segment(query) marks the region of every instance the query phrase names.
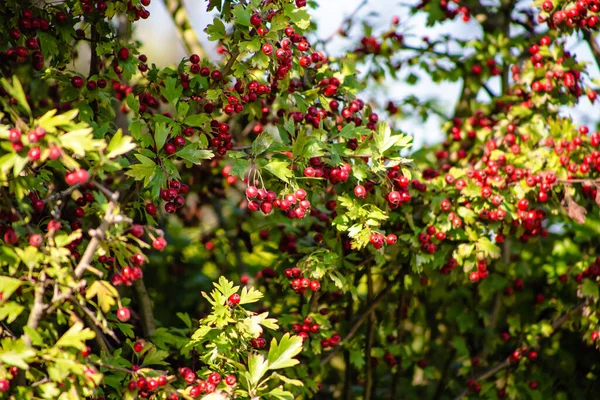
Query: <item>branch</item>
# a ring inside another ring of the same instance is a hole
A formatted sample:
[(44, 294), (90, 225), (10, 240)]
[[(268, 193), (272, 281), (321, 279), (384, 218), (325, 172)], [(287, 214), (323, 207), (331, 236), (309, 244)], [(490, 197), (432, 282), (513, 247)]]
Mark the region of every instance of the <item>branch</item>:
[(134, 282), (134, 289), (137, 296), (140, 308), (140, 316), (145, 337), (150, 338), (154, 332), (156, 328), (151, 301), (145, 286), (143, 280), (138, 280)]
[(52, 314), (60, 305), (60, 303), (72, 297), (74, 293), (85, 287), (88, 283), (84, 280), (80, 280), (74, 287), (70, 287), (64, 291), (59, 294), (55, 293), (55, 294), (51, 300), (52, 305), (46, 309), (46, 314)]
[[(584, 300), (572, 309), (566, 312), (553, 322), (551, 326), (553, 331), (551, 335), (556, 334), (556, 330), (566, 323), (571, 317), (581, 311), (586, 304), (588, 299)], [(507, 358), (489, 370), (480, 375), (474, 379), (475, 382), (479, 382), (488, 378), (494, 375), (498, 372), (506, 368), (511, 364), (509, 356)], [(459, 400), (466, 396), (470, 388), (467, 388), (456, 397), (455, 396), (455, 400)]]
[(93, 319), (88, 315), (84, 311), (83, 318), (87, 326), (91, 328), (95, 333), (95, 340), (98, 345), (103, 352), (107, 355), (111, 354), (106, 338)]
[(230, 55), (230, 57), (227, 63), (224, 68), (223, 67), (222, 74), (223, 78), (224, 78), (228, 75), (232, 68), (235, 62), (240, 54), (240, 52), (238, 48), (236, 48)]
[[(38, 285), (35, 289), (34, 299), (34, 303), (30, 312), (27, 323), (27, 327), (33, 330), (37, 329), (37, 328), (47, 306), (44, 304), (43, 299), (45, 292), (45, 273), (42, 272), (40, 281)], [(27, 346), (31, 346), (31, 339), (26, 332), (23, 336), (23, 340)]]
[(100, 239), (103, 238), (106, 231), (113, 221), (113, 213), (116, 207), (116, 202), (119, 197), (119, 192), (115, 192), (110, 195), (106, 213), (99, 227), (95, 230), (91, 230), (91, 235), (92, 237), (88, 245), (75, 270), (75, 276), (77, 279), (81, 278), (88, 267), (94, 255), (96, 250), (100, 243)]
[(596, 35), (592, 34), (590, 31), (584, 30), (583, 29), (583, 34), (584, 38), (590, 47), (590, 49), (596, 61), (597, 66), (600, 68), (600, 46), (597, 41), (596, 39)]
[[(362, 325), (375, 310), (379, 304), (383, 300), (396, 284), (400, 282), (404, 275), (401, 271), (393, 281), (392, 281), (376, 296), (372, 302), (354, 324), (346, 336), (342, 339), (342, 343), (346, 343), (354, 337)], [(321, 366), (327, 364), (340, 350), (343, 346), (339, 345), (331, 351), (321, 362)]]
[[(373, 366), (371, 360), (371, 352), (373, 344), (375, 322), (374, 313), (371, 312), (368, 319), (367, 336), (367, 344), (365, 349), (366, 369), (366, 379), (364, 397), (365, 400), (371, 400), (371, 398), (373, 387)], [(371, 305), (373, 298), (373, 285), (372, 272), (370, 266), (367, 264), (367, 305)]]
[(54, 194), (48, 197), (44, 200), (45, 203), (56, 200), (60, 199), (69, 195), (74, 191), (80, 187), (82, 185), (79, 183), (76, 184), (63, 191)]
[(164, 0), (165, 5), (171, 16), (175, 26), (178, 37), (182, 42), (188, 54), (196, 54), (202, 58), (206, 58), (206, 53), (195, 31), (192, 27), (190, 19), (184, 4), (183, 5), (183, 0)]
[[(90, 310), (86, 307), (79, 304), (77, 304), (82, 311), (83, 311), (87, 318), (89, 318), (93, 324), (94, 324), (101, 329), (103, 333), (109, 336), (118, 343), (120, 343), (120, 341), (117, 337), (113, 331), (108, 328), (98, 320), (91, 310)], [(111, 352), (107, 352), (108, 355)]]

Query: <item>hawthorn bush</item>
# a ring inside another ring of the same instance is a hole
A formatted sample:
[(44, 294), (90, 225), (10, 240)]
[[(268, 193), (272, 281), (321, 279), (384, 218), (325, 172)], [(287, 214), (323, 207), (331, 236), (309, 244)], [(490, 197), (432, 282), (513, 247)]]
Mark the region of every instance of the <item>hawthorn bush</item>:
[[(570, 117), (578, 105), (596, 102), (597, 93), (587, 65), (566, 49), (566, 41), (585, 41), (600, 66), (600, 47), (596, 40), (599, 0), (518, 2), (426, 1), (410, 7), (410, 15), (425, 16), (428, 26), (465, 21), (481, 30), (481, 40), (410, 38), (409, 24), (389, 16), (361, 21), (359, 10), (346, 19), (336, 35), (347, 38), (347, 51), (338, 55), (325, 52), (330, 39), (319, 39), (309, 14), (317, 2), (302, 0), (209, 0), (207, 7), (215, 19), (204, 29), (223, 61), (211, 62), (194, 32), (181, 0), (164, 0), (189, 55), (173, 68), (157, 68), (130, 36), (136, 20), (149, 18), (149, 0), (72, 0), (48, 2), (5, 0), (0, 5), (0, 342), (0, 397), (14, 399), (230, 399), (319, 399), (521, 398), (592, 399), (600, 388), (598, 306), (600, 266), (600, 134)], [(414, 96), (383, 104), (371, 89), (396, 81), (413, 84), (418, 74), (426, 74), (435, 82), (461, 82), (459, 98), (440, 130), (448, 137), (439, 145), (411, 150), (412, 136), (401, 131), (407, 117), (442, 113), (436, 102)]]

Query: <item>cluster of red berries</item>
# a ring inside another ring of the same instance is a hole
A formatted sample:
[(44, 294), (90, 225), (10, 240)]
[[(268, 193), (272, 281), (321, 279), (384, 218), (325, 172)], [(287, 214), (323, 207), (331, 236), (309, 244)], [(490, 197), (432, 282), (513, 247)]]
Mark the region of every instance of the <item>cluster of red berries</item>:
[(166, 202), (164, 206), (165, 211), (171, 214), (175, 213), (177, 209), (183, 207), (185, 204), (185, 199), (183, 195), (187, 194), (189, 190), (189, 186), (173, 179), (172, 181), (168, 182), (168, 188), (160, 190), (160, 197)]
[(321, 286), (320, 282), (316, 280), (311, 280), (303, 276), (301, 270), (297, 267), (285, 269), (285, 276), (291, 280), (290, 287), (298, 294), (304, 294), (308, 288), (309, 289), (315, 292), (319, 290)]
[[(580, 71), (576, 69), (572, 69), (567, 71), (559, 70), (553, 71), (546, 65), (544, 65), (544, 58), (539, 50), (539, 45), (535, 44), (529, 47), (529, 51), (531, 55), (530, 58), (535, 68), (545, 68), (546, 72), (543, 80), (539, 80), (531, 82), (531, 88), (534, 93), (552, 93), (555, 89), (559, 90), (561, 86), (567, 91), (577, 97), (582, 96), (582, 89), (580, 85), (581, 77)], [(570, 57), (566, 55), (555, 60), (551, 60), (552, 65), (555, 63), (561, 65)], [(541, 42), (545, 45), (549, 45), (549, 37), (543, 37)]]
[(237, 182), (237, 177), (231, 174), (232, 165), (227, 165), (223, 167), (221, 171), (221, 175), (225, 178), (227, 184), (232, 185), (236, 182)]
[(135, 280), (139, 280), (143, 278), (143, 272), (141, 266), (144, 262), (144, 257), (140, 254), (136, 254), (131, 257), (132, 263), (136, 265), (132, 267), (126, 265), (122, 268), (120, 273), (116, 273), (112, 276), (111, 281), (114, 286), (118, 286), (122, 285), (131, 286)]
[(369, 238), (369, 242), (376, 248), (374, 249), (379, 249), (383, 247), (384, 243), (390, 245), (395, 244), (397, 240), (397, 236), (394, 234), (388, 234), (387, 236), (383, 234), (377, 232), (371, 233)]
[(383, 359), (388, 365), (388, 366), (392, 367), (396, 366), (399, 362), (399, 357), (396, 357), (392, 354), (388, 352), (384, 354)]
[(263, 337), (260, 337), (256, 338), (252, 338), (250, 341), (251, 346), (255, 349), (260, 350), (265, 348), (266, 346), (266, 341)]
[[(491, 58), (490, 58), (485, 62), (487, 69), (488, 67), (489, 75), (492, 76), (497, 76), (501, 74), (501, 70), (497, 64), (495, 59)], [(480, 76), (483, 72), (483, 68), (481, 64), (476, 64), (471, 67), (471, 73), (476, 76)]]
[(436, 243), (431, 242), (435, 239), (439, 243), (446, 239), (446, 233), (440, 229), (439, 231), (433, 226), (428, 226), (425, 232), (421, 232), (418, 236), (418, 239), (421, 244), (421, 250), (425, 252), (430, 254), (434, 254), (437, 249)]
[(236, 377), (233, 375), (229, 375), (223, 380), (221, 375), (217, 372), (213, 372), (209, 374), (206, 380), (200, 380), (195, 372), (187, 367), (179, 368), (179, 374), (188, 384), (193, 385), (188, 393), (192, 398), (196, 398), (203, 394), (209, 394), (215, 392), (219, 384), (223, 382), (229, 386), (234, 386), (236, 383)]
[(563, 8), (563, 6), (555, 10), (555, 5), (552, 0), (547, 0), (542, 3), (542, 10), (545, 12), (538, 15), (538, 22), (542, 23), (547, 22), (549, 29), (572, 28), (595, 29), (599, 26), (600, 20), (596, 14), (600, 11), (600, 3), (596, 0), (581, 0), (574, 2), (572, 6)]
[(337, 346), (340, 342), (342, 337), (338, 334), (333, 334), (332, 336), (328, 338), (322, 339), (320, 343), (322, 348), (325, 349), (331, 348)]
[(9, 375), (5, 378), (0, 378), (0, 393), (4, 393), (8, 391), (10, 388), (10, 380), (14, 380), (17, 377), (19, 370), (16, 366), (12, 366), (8, 368)]
[[(24, 137), (27, 145), (29, 146), (27, 156), (30, 162), (37, 162), (42, 157), (43, 141), (46, 136), (47, 131), (43, 128), (38, 126), (28, 132), (25, 138), (19, 128), (11, 128), (9, 131), (8, 140), (11, 142), (13, 150), (17, 152), (22, 152), (25, 148), (25, 144), (22, 142)], [(52, 160), (58, 160), (62, 155), (62, 150), (57, 145), (52, 145), (49, 149), (48, 158)]]
[(298, 323), (292, 325), (292, 330), (299, 336), (304, 340), (308, 339), (309, 334), (316, 334), (320, 331), (320, 326), (314, 322), (313, 317), (305, 317), (302, 324)]
[(458, 266), (458, 261), (455, 259), (451, 257), (452, 258), (449, 258), (445, 264), (441, 269), (440, 272), (446, 275), (448, 274), (454, 269)]
[(546, 211), (542, 209), (529, 209), (529, 203), (527, 199), (521, 199), (517, 202), (518, 214), (518, 219), (512, 221), (514, 227), (521, 225), (525, 229), (525, 233), (521, 234), (520, 240), (524, 242), (528, 241), (532, 237), (539, 236), (544, 237), (548, 237), (548, 231), (542, 226), (542, 222), (546, 215)]
[(148, 398), (151, 392), (155, 392), (157, 390), (161, 387), (167, 385), (168, 381), (167, 377), (161, 374), (159, 377), (153, 378), (140, 377), (136, 380), (130, 381), (127, 386), (129, 391), (133, 392), (139, 390), (138, 397), (144, 398)]
[(226, 123), (222, 123), (216, 120), (212, 120), (210, 124), (212, 131), (210, 141), (209, 141), (211, 145), (219, 155), (224, 155), (227, 151), (232, 149), (233, 145), (232, 141), (233, 137), (230, 131), (230, 126)]
[(20, 64), (26, 62), (29, 55), (31, 55), (31, 64), (35, 70), (41, 71), (44, 66), (44, 56), (41, 50), (39, 39), (37, 37), (37, 32), (46, 32), (50, 30), (51, 26), (49, 20), (44, 17), (34, 17), (32, 9), (25, 9), (22, 12), (18, 22), (18, 27), (10, 29), (9, 34), (13, 47), (4, 52), (0, 52), (0, 65), (11, 61), (15, 61)]
[[(462, 15), (462, 20), (467, 23), (471, 19), (470, 12), (468, 6), (466, 5), (461, 6), (459, 0), (439, 0), (439, 7), (443, 14), (443, 20), (450, 19), (455, 19), (457, 16)], [(416, 10), (420, 10), (426, 8), (429, 4), (431, 0), (423, 0), (415, 6)]]
[(577, 282), (581, 282), (586, 278), (596, 281), (598, 276), (600, 276), (600, 257), (597, 257), (594, 262), (591, 263), (583, 272), (576, 275), (575, 278)]
[(477, 269), (476, 271), (472, 271), (469, 275), (469, 279), (474, 283), (484, 279), (487, 278), (489, 273), (487, 269), (487, 260), (483, 259), (477, 261)]

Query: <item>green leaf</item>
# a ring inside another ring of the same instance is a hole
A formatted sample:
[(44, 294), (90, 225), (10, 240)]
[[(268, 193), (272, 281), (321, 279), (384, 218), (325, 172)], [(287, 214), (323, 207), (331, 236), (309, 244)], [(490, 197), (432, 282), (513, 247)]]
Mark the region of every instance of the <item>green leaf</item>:
[(280, 400), (294, 400), (294, 396), (291, 392), (287, 391), (280, 387), (278, 387), (265, 394), (264, 396), (268, 398), (274, 398)]
[(3, 296), (2, 299), (7, 300), (24, 282), (18, 279), (6, 276), (0, 276), (0, 292)]
[(177, 79), (173, 77), (168, 77), (165, 81), (165, 86), (161, 88), (161, 94), (167, 99), (169, 103), (174, 104), (180, 98), (183, 91), (183, 87), (179, 84)]
[(14, 366), (27, 371), (29, 368), (28, 362), (32, 362), (36, 354), (35, 350), (30, 348), (24, 343), (23, 339), (4, 338), (1, 343), (0, 354), (0, 361), (4, 364), (10, 366)]
[(80, 157), (85, 157), (86, 152), (100, 149), (106, 146), (104, 140), (97, 140), (93, 138), (93, 132), (92, 128), (83, 128), (69, 132), (59, 137), (62, 147), (73, 151), (74, 155)]
[(293, 175), (292, 171), (289, 168), (289, 163), (284, 161), (269, 161), (265, 168), (268, 171), (280, 179), (288, 183), (290, 182), (290, 179)]
[(156, 165), (134, 164), (125, 174), (132, 177), (136, 180), (144, 180), (144, 185), (146, 186), (150, 183), (153, 178), (158, 167)]
[(119, 129), (112, 138), (107, 148), (107, 153), (106, 157), (110, 159), (115, 158), (120, 155), (127, 153), (136, 147), (136, 145), (133, 141), (131, 136), (123, 136), (123, 133), (121, 129)]
[(251, 353), (248, 358), (248, 368), (250, 375), (250, 380), (253, 385), (256, 385), (268, 370), (269, 365), (268, 361), (265, 360), (263, 355), (259, 353)]
[(30, 117), (32, 115), (30, 107), (26, 99), (26, 97), (21, 84), (16, 75), (13, 75), (12, 87), (10, 84), (5, 78), (0, 79), (0, 82), (9, 95), (17, 100), (18, 104), (26, 111)]
[(185, 125), (193, 127), (200, 127), (204, 126), (204, 124), (210, 120), (210, 117), (206, 114), (202, 113), (204, 114), (194, 114), (187, 117), (183, 122)]
[(261, 132), (258, 136), (252, 143), (252, 152), (254, 155), (258, 155), (266, 151), (270, 147), (274, 140), (273, 136), (265, 132)]
[(205, 30), (207, 34), (210, 41), (215, 41), (226, 38), (226, 30), (224, 25), (220, 18), (213, 18), (213, 25), (208, 25)]
[(271, 370), (285, 368), (296, 365), (300, 362), (294, 358), (302, 349), (303, 341), (301, 337), (297, 336), (291, 336), (288, 332), (282, 336), (279, 345), (274, 337), (272, 340), (268, 355), (268, 369)]
[(86, 292), (86, 299), (91, 299), (96, 296), (97, 298), (98, 305), (103, 312), (106, 313), (116, 304), (116, 299), (118, 299), (119, 295), (116, 289), (110, 282), (99, 280), (92, 283), (88, 288)]
[(195, 142), (184, 147), (175, 153), (175, 155), (189, 162), (196, 164), (205, 159), (210, 159), (214, 157), (213, 152), (208, 150), (202, 149), (197, 149), (197, 145)]
[(95, 337), (95, 333), (89, 328), (84, 328), (84, 324), (81, 322), (75, 322), (73, 326), (56, 342), (55, 347), (65, 348), (66, 347), (73, 347), (77, 349), (82, 351), (86, 349), (85, 341), (93, 339)]
[(235, 18), (235, 23), (236, 23), (240, 25), (251, 27), (250, 20), (250, 11), (240, 4), (234, 7), (233, 8), (232, 13)]
[(244, 286), (241, 293), (240, 297), (240, 301), (239, 304), (247, 304), (256, 302), (261, 299), (263, 295), (260, 291), (255, 289), (252, 287), (248, 288), (247, 286)]
[(170, 132), (170, 128), (166, 123), (162, 122), (157, 122), (155, 125), (155, 131), (154, 135), (156, 147), (157, 151), (163, 148), (163, 147)]
[(582, 295), (592, 297), (596, 299), (599, 297), (599, 291), (598, 284), (594, 281), (590, 279), (584, 279), (582, 286)]
[(292, 23), (299, 27), (301, 29), (307, 29), (310, 25), (310, 16), (305, 8), (300, 8), (294, 7), (296, 6), (292, 4), (288, 4), (284, 6), (284, 11), (285, 15), (289, 17)]
[(0, 308), (0, 321), (6, 320), (7, 323), (10, 324), (21, 314), (25, 307), (16, 302), (8, 301), (9, 302), (4, 302)]

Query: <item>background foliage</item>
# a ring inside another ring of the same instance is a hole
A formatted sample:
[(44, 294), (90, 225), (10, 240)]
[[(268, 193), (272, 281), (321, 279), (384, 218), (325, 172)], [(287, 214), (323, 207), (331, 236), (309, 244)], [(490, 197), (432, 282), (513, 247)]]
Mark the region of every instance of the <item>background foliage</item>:
[[(464, 41), (450, 36), (409, 46), (404, 40), (405, 24), (394, 17), (375, 27), (363, 21), (358, 10), (346, 19), (337, 34), (360, 31), (361, 39), (339, 57), (324, 52), (329, 39), (318, 39), (310, 15), (317, 2), (298, 0), (209, 1), (205, 6), (217, 15), (205, 31), (223, 58), (220, 64), (210, 62), (180, 1), (165, 0), (188, 54), (178, 65), (159, 69), (130, 36), (137, 20), (149, 18), (148, 1), (74, 1), (32, 4), (8, 0), (0, 6), (0, 105), (0, 269), (0, 394), (7, 398), (158, 398), (257, 398), (276, 399), (313, 398), (592, 398), (598, 387), (598, 231), (600, 136), (593, 126), (577, 126), (566, 111), (585, 101), (596, 105), (597, 86), (576, 54), (565, 49), (565, 40), (584, 40), (600, 65), (600, 51), (596, 39), (598, 1), (543, 1), (531, 6), (513, 0), (496, 3), (430, 1), (411, 7), (412, 13), (426, 15), (428, 26), (475, 18), (484, 33), (481, 41)], [(422, 69), (435, 82), (461, 82), (462, 89), (453, 114), (441, 128), (447, 138), (437, 146), (411, 150), (412, 137), (402, 132), (403, 120), (441, 112), (436, 103), (412, 97), (382, 106), (363, 94), (389, 79), (414, 83), (415, 75), (398, 73), (406, 67)], [(72, 66), (86, 48), (85, 71)]]

